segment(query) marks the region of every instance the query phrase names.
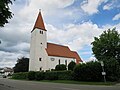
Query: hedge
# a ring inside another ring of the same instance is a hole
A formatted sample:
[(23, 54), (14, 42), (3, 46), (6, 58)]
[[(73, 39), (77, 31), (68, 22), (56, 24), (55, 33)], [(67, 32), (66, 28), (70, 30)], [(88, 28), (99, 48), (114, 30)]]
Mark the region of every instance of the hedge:
[(25, 73), (26, 72), (20, 73), (16, 73), (12, 75), (12, 78), (15, 79), (22, 79), (35, 80), (39, 80), (37, 81), (44, 80), (71, 80), (72, 78), (72, 71), (53, 71), (41, 72), (37, 72), (32, 71)]
[(88, 62), (85, 64), (79, 64), (75, 66), (74, 71), (74, 75), (73, 73), (74, 77), (74, 80), (81, 81), (102, 81), (103, 80), (102, 73), (101, 75), (102, 70), (101, 66), (99, 62)]
[(35, 80), (39, 80), (37, 81), (41, 80), (44, 80), (45, 78), (45, 72), (36, 72), (35, 75)]
[(18, 73), (14, 73), (12, 76), (13, 79), (28, 79), (28, 72), (22, 72)]
[(35, 73), (37, 72), (31, 71), (29, 72), (28, 73), (28, 79), (31, 80), (35, 80)]
[(58, 75), (56, 71), (52, 71), (50, 72), (46, 72), (45, 75), (45, 80), (58, 80)]
[(52, 71), (50, 72), (46, 72), (45, 75), (45, 80), (71, 80), (72, 78), (72, 71)]

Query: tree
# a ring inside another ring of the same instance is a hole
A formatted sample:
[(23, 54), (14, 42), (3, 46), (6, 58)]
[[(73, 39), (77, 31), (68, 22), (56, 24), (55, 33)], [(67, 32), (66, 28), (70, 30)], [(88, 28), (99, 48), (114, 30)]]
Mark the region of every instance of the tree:
[(66, 65), (62, 64), (58, 65), (56, 65), (55, 70), (58, 71), (67, 70)]
[(29, 58), (28, 58), (23, 57), (19, 59), (18, 57), (17, 63), (14, 68), (14, 71), (15, 73), (20, 72), (28, 72), (29, 64)]
[(8, 19), (11, 19), (13, 14), (12, 13), (10, 10), (9, 5), (10, 4), (12, 4), (12, 0), (0, 0), (0, 27), (4, 27), (4, 24), (7, 23), (8, 23)]
[(73, 72), (73, 70), (76, 65), (77, 64), (73, 61), (71, 61), (68, 65), (68, 70), (72, 70)]
[(103, 32), (99, 37), (100, 38), (96, 37), (95, 37), (93, 42), (92, 43), (93, 47), (92, 48), (93, 53), (95, 56), (99, 61), (102, 60), (107, 60), (111, 58), (113, 58), (119, 62), (120, 65), (120, 35), (116, 30), (114, 27), (112, 30), (108, 29), (108, 30)]

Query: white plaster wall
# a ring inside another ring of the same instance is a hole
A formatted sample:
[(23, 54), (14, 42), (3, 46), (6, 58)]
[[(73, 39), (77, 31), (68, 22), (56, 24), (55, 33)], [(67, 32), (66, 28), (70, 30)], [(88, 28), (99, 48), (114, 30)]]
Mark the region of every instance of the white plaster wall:
[[(67, 67), (68, 65), (71, 61), (74, 61), (75, 63), (76, 59), (72, 58), (59, 57), (53, 56), (48, 56), (48, 63), (47, 61), (48, 65), (48, 68), (47, 66), (48, 70), (55, 69), (55, 66), (59, 64), (59, 60), (60, 60), (60, 64), (65, 64), (65, 60), (67, 60)], [(56, 59), (53, 61), (50, 59), (52, 58)]]
[[(48, 57), (45, 49), (47, 46), (46, 35), (46, 31), (45, 31), (41, 30), (42, 31), (43, 31), (43, 34), (40, 34), (40, 33), (40, 29), (35, 29), (31, 34), (31, 39), (30, 52), (30, 56), (29, 67), (29, 71), (40, 71), (40, 68), (42, 68), (42, 70), (46, 70), (47, 60)], [(42, 58), (41, 62), (40, 60), (39, 62), (39, 58)]]

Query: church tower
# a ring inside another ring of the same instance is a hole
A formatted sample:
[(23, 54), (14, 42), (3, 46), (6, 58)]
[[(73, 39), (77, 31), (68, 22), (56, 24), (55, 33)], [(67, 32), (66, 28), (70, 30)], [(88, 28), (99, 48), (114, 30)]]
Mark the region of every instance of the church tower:
[(31, 32), (31, 36), (30, 51), (30, 56), (29, 67), (29, 71), (38, 71), (45, 70), (46, 68), (47, 52), (46, 54), (47, 42), (47, 38), (46, 34), (47, 30), (45, 28), (43, 20), (41, 13), (40, 11), (39, 13), (33, 29)]

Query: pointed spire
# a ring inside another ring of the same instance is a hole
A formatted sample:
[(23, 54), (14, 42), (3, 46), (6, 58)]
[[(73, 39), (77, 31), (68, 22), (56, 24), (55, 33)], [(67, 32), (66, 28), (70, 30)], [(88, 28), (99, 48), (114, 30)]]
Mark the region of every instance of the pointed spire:
[(38, 16), (33, 29), (32, 31), (36, 28), (41, 29), (45, 31), (46, 31), (43, 20), (41, 12), (41, 10), (40, 8)]

